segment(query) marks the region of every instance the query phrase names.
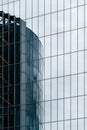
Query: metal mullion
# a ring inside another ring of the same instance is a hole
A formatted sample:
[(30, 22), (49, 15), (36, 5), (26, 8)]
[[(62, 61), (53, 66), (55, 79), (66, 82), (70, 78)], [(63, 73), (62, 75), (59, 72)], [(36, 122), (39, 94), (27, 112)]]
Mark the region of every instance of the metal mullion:
[(85, 130), (85, 0), (84, 1), (84, 130)]
[[(50, 37), (50, 130), (52, 130), (52, 35)], [(50, 34), (52, 34), (52, 13), (51, 14), (52, 8), (52, 0), (50, 0)]]
[[(44, 107), (43, 105), (44, 109), (44, 117), (43, 122), (45, 122), (45, 66), (46, 68), (45, 63), (45, 58), (44, 60), (44, 76), (43, 74), (44, 80), (43, 79), (44, 85), (43, 87), (44, 91), (44, 100), (43, 98), (44, 102), (43, 100), (44, 105), (43, 103)], [(45, 56), (45, 34), (44, 36), (44, 58)], [(44, 19), (45, 17), (45, 0), (44, 1)], [(38, 37), (39, 35), (39, 25), (38, 27)], [(45, 24), (44, 25), (44, 34), (45, 32)], [(44, 123), (43, 128), (45, 130), (45, 125)], [(38, 18), (38, 26), (39, 24), (39, 16)], [(45, 19), (44, 22), (45, 23)], [(39, 0), (39, 1), (40, 1), (41, 0)]]
[(71, 66), (72, 62), (71, 57), (71, 29), (72, 21), (71, 17), (72, 19), (71, 12), (71, 0), (70, 1), (70, 130), (72, 129), (71, 122), (71, 108), (72, 104), (71, 100), (72, 102), (71, 95), (71, 86), (72, 88), (71, 82), (72, 84), (71, 79), (72, 79), (71, 76)]
[[(57, 79), (57, 130), (58, 130), (58, 77)], [(57, 78), (58, 76), (58, 33), (57, 35)], [(58, 32), (58, 11), (57, 13), (57, 34)], [(57, 1), (57, 12), (58, 10), (58, 0)]]
[[(4, 120), (3, 122), (4, 117), (3, 114), (4, 116), (3, 112), (4, 114), (3, 103), (3, 99), (2, 101), (2, 130), (4, 127)], [(2, 42), (2, 47), (1, 45), (2, 49), (2, 55), (3, 53), (3, 39)], [(2, 61), (2, 75), (3, 73), (3, 59)], [(3, 92), (3, 88), (2, 86), (2, 97), (4, 95)], [(2, 79), (1, 83), (3, 84), (1, 85), (4, 86), (3, 81)], [(2, 33), (3, 31), (3, 23), (2, 25)], [(3, 19), (3, 15), (2, 13), (2, 17)], [(2, 7), (3, 9), (3, 6)], [(3, 36), (3, 33), (2, 34)]]
[[(10, 68), (9, 64), (10, 62), (10, 50), (9, 46), (10, 48), (9, 42), (10, 44), (10, 24), (8, 22), (8, 82), (10, 83), (10, 74), (9, 76)], [(8, 130), (9, 130), (9, 118), (10, 120), (9, 115), (10, 111), (9, 110), (9, 103), (8, 106)], [(8, 85), (8, 103), (9, 101), (9, 94), (10, 96), (9, 89), (10, 85), (9, 83)], [(8, 9), (9, 11), (9, 6)], [(10, 20), (10, 15), (9, 18)]]
[(77, 1), (77, 130), (79, 130), (78, 127), (78, 0)]
[[(13, 103), (14, 109), (14, 130), (17, 128), (15, 128), (16, 126), (15, 121), (16, 123), (16, 117), (15, 119), (16, 115), (16, 109), (15, 104), (16, 106), (15, 102), (16, 90), (15, 92), (16, 87), (15, 89), (16, 85), (15, 84), (16, 79), (15, 81), (16, 73), (15, 75), (16, 71), (15, 73), (16, 69), (15, 64), (16, 66), (15, 62), (16, 64), (16, 46), (15, 48), (16, 44), (16, 18), (14, 16), (14, 44), (13, 42), (14, 46), (14, 105)], [(15, 9), (15, 2), (14, 4), (14, 11)], [(14, 14), (15, 14), (15, 13), (14, 12)]]
[(65, 130), (65, 9), (64, 11), (65, 7), (65, 2), (63, 0), (63, 130)]
[[(8, 15), (8, 43), (9, 43), (9, 15)], [(8, 104), (8, 130), (9, 130), (9, 104)], [(9, 101), (9, 85), (10, 85), (9, 82), (8, 82), (8, 101)], [(9, 62), (8, 62), (8, 81), (9, 81)], [(8, 52), (7, 52), (8, 53), (8, 61), (9, 61), (9, 49), (8, 49)], [(9, 5), (8, 5), (8, 11), (9, 11)], [(9, 47), (8, 47), (9, 48)]]
[[(4, 57), (4, 41), (2, 39), (2, 57)], [(4, 77), (4, 62), (2, 60), (2, 77)], [(4, 26), (3, 24), (2, 27), (2, 36), (4, 39)], [(2, 101), (3, 105), (2, 104), (3, 107), (2, 109), (3, 111), (2, 114), (3, 112), (3, 115), (2, 117), (4, 118), (4, 109), (3, 109), (4, 107), (4, 100)], [(4, 97), (4, 87), (2, 87), (2, 97)], [(2, 86), (4, 86), (4, 80), (2, 78)], [(3, 19), (3, 23), (4, 25), (4, 13), (2, 15)], [(3, 121), (3, 125), (4, 127), (4, 123)]]

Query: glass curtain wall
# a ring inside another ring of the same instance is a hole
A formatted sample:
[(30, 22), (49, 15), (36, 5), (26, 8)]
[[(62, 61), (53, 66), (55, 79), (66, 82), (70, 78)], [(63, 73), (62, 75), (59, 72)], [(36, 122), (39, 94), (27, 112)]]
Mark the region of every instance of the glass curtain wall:
[[(33, 64), (33, 62), (38, 63), (39, 61), (39, 66), (42, 74), (39, 74), (39, 78), (37, 80), (33, 79), (32, 80), (28, 80), (29, 86), (33, 86), (35, 91), (38, 93), (38, 87), (34, 87), (39, 85), (43, 94), (39, 93), (40, 98), (36, 102), (36, 106), (38, 107), (37, 112), (37, 117), (42, 118), (39, 122), (39, 126), (37, 127), (37, 123), (29, 123), (33, 121), (24, 115), (25, 124), (20, 124), (20, 129), (26, 130), (30, 129), (37, 130), (86, 130), (87, 128), (87, 35), (87, 0), (0, 0), (0, 10), (20, 18), (25, 22), (27, 27), (35, 33), (43, 46), (42, 52), (43, 56), (36, 57), (23, 61)], [(30, 105), (29, 109), (34, 107), (34, 102), (27, 102), (26, 106)], [(17, 128), (15, 124), (14, 128), (7, 128), (12, 130)], [(2, 125), (1, 121), (0, 122), (0, 129), (2, 129)], [(32, 50), (32, 44), (30, 51), (34, 54)], [(0, 114), (3, 113), (3, 108), (2, 111), (0, 109)], [(1, 96), (0, 98), (0, 104), (2, 101)], [(30, 41), (33, 43), (34, 38)], [(25, 95), (28, 91), (24, 91)], [(26, 107), (22, 110), (26, 111)], [(27, 95), (25, 100), (28, 100)], [(3, 118), (0, 115), (0, 120)], [(2, 84), (0, 80), (0, 87)], [(41, 108), (42, 110), (41, 115), (40, 112)], [(26, 104), (21, 104), (24, 106)], [(25, 45), (26, 38), (24, 43)], [(34, 68), (32, 72), (33, 74)], [(29, 69), (27, 72), (28, 73)], [(32, 113), (31, 116), (32, 118)]]

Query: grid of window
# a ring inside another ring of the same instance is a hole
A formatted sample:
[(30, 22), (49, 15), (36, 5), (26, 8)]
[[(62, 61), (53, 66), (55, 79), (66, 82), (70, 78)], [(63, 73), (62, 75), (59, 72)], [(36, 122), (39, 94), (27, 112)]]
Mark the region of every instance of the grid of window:
[[(31, 75), (29, 82), (24, 81), (20, 84), (23, 86), (33, 86), (36, 93), (40, 93), (36, 103), (37, 108), (36, 117), (39, 117), (39, 127), (37, 122), (31, 123), (33, 119), (27, 119), (24, 117), (25, 122), (19, 127), (17, 123), (14, 123), (13, 127), (9, 127), (8, 129), (22, 130), (27, 129), (39, 130), (81, 130), (87, 130), (87, 35), (87, 0), (0, 0), (0, 10), (20, 18), (26, 23), (26, 27), (32, 30), (37, 36), (41, 43), (43, 47), (40, 47), (40, 51), (35, 45), (34, 47), (32, 43), (37, 43), (37, 38), (33, 36), (33, 39), (29, 39), (26, 41), (24, 38), (22, 42), (26, 47), (26, 43), (28, 40), (31, 42), (29, 47), (32, 54), (32, 59), (31, 57), (27, 60), (23, 60), (21, 63), (17, 62), (17, 65), (27, 63), (29, 62), (30, 69), (27, 68), (27, 73), (31, 71), (37, 73), (38, 77), (36, 81), (31, 79)], [(26, 110), (25, 106), (29, 106), (29, 108), (34, 108), (34, 102), (29, 101), (29, 97), (32, 97), (30, 92), (28, 96), (28, 91), (22, 89), (23, 94), (27, 94), (26, 100), (29, 102), (22, 103), (25, 112)], [(13, 45), (17, 46), (20, 41), (17, 41)], [(17, 82), (14, 86), (18, 86), (21, 82)], [(0, 114), (1, 115), (5, 114), (4, 113), (3, 108)], [(0, 102), (3, 104), (4, 101), (0, 98)], [(41, 90), (38, 90), (37, 86), (40, 86)], [(10, 67), (15, 65), (13, 64), (9, 64)], [(38, 52), (39, 57), (35, 56)], [(0, 119), (2, 122), (2, 118), (0, 115)], [(39, 112), (42, 108), (42, 113)], [(32, 69), (32, 63), (34, 67)], [(2, 88), (0, 91), (4, 91)], [(17, 94), (13, 96), (18, 96)], [(42, 55), (40, 54), (42, 51)], [(0, 62), (3, 66), (2, 62)], [(10, 103), (8, 106), (10, 107)], [(0, 23), (1, 25), (1, 18)], [(20, 104), (17, 105), (20, 106)], [(0, 127), (1, 123), (0, 121)], [(2, 45), (5, 46), (7, 45)], [(1, 95), (4, 96), (6, 95)], [(8, 123), (9, 125), (9, 120)]]

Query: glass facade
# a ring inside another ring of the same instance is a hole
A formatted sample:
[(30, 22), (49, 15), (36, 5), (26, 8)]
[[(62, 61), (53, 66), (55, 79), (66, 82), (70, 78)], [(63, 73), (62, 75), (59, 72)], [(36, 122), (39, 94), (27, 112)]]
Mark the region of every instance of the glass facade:
[[(0, 56), (0, 63), (3, 67), (0, 69), (3, 73), (3, 76), (6, 77), (11, 84), (14, 83), (12, 90), (10, 88), (4, 89), (5, 84), (10, 84), (5, 80), (0, 80), (0, 87), (1, 85), (0, 93), (3, 92), (3, 95), (0, 96), (0, 129), (23, 130), (87, 130), (87, 35), (87, 0), (0, 0), (0, 10), (5, 12), (5, 14), (9, 13), (12, 17), (14, 16), (21, 19), (21, 26), (18, 22), (16, 26), (20, 27), (20, 42), (15, 39), (12, 39), (13, 35), (10, 29), (10, 39), (3, 33), (2, 32), (3, 39), (0, 37), (1, 42), (3, 46), (0, 51), (4, 59)], [(15, 115), (11, 116), (12, 111), (10, 109), (10, 104), (6, 103), (4, 99), (8, 99), (9, 102), (12, 103), (14, 99), (13, 97), (15, 97), (17, 105), (13, 110)], [(6, 70), (4, 69), (7, 62), (5, 59), (8, 59), (9, 65), (15, 61), (15, 65), (16, 64), (16, 58), (20, 58), (17, 62), (18, 64), (13, 66), (13, 68), (10, 67)], [(8, 43), (11, 44), (11, 39), (14, 40), (13, 45), (14, 47), (7, 48), (7, 53), (5, 50), (6, 43), (5, 39), (8, 38)], [(21, 93), (16, 95), (11, 96), (11, 92), (14, 90)], [(18, 31), (14, 34), (16, 39), (19, 36)], [(9, 113), (5, 118), (4, 112)], [(2, 24), (2, 17), (0, 17), (0, 24)], [(7, 127), (3, 129), (2, 125), (7, 125)], [(17, 71), (14, 72), (15, 78), (13, 75), (13, 69)], [(10, 55), (11, 51), (13, 53), (17, 55)], [(9, 109), (5, 109), (6, 104)], [(25, 38), (25, 29), (27, 33)], [(21, 90), (16, 89), (17, 84), (19, 89)], [(4, 26), (1, 32), (5, 31), (4, 30)], [(4, 95), (5, 91), (6, 91), (7, 95)], [(29, 41), (30, 44), (25, 44)], [(20, 69), (20, 77), (19, 74), (19, 67)], [(17, 29), (15, 26), (13, 30)], [(21, 55), (19, 56), (19, 49)], [(9, 75), (6, 71), (10, 73), (10, 77)], [(41, 43), (40, 45), (35, 43)], [(20, 80), (20, 85), (18, 84)], [(8, 24), (8, 28), (10, 27)], [(19, 99), (20, 94), (20, 101)]]

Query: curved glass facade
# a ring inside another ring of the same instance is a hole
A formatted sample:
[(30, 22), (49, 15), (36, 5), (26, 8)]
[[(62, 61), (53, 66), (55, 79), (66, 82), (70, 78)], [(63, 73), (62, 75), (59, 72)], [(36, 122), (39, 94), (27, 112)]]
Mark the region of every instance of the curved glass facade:
[(26, 27), (26, 23), (22, 20), (2, 11), (0, 13), (1, 20), (0, 29), (0, 129), (6, 130), (9, 129), (14, 130), (12, 129), (21, 130), (32, 130), (39, 130), (42, 126), (40, 123), (42, 119), (42, 107), (39, 101), (42, 97), (42, 87), (41, 89), (42, 84), (37, 82), (37, 81), (41, 79), (42, 75), (41, 67), (42, 67), (41, 63), (38, 61), (40, 60), (36, 61), (33, 59), (40, 59), (38, 58), (43, 56), (41, 52), (42, 46), (40, 41), (36, 35), (28, 28)]
[[(15, 68), (16, 70), (14, 75), (17, 74), (17, 77), (14, 77), (14, 80), (16, 80), (16, 86), (18, 85), (19, 79), (21, 84), (20, 97), (20, 105), (14, 109), (15, 113), (19, 112), (14, 117), (15, 122), (14, 126), (9, 124), (10, 120), (13, 121), (13, 119), (9, 115), (5, 122), (8, 122), (8, 129), (16, 129), (20, 122), (20, 128), (24, 130), (26, 129), (33, 130), (31, 129), (48, 130), (87, 130), (87, 35), (87, 0), (0, 0), (0, 10), (10, 14), (13, 16), (19, 17), (21, 19), (20, 32), (20, 57), (19, 56), (18, 46), (19, 41), (16, 40), (15, 44), (17, 48), (15, 54), (17, 53), (17, 57), (19, 57), (21, 66), (16, 65)], [(8, 61), (10, 62), (9, 55), (4, 54), (4, 47), (7, 44), (4, 38), (3, 40), (5, 43), (1, 51), (4, 57), (8, 57)], [(12, 78), (10, 79), (9, 75), (7, 76), (4, 71), (3, 76), (7, 77), (12, 84)], [(3, 114), (0, 114), (4, 116), (4, 111), (7, 110), (3, 107), (0, 111)], [(0, 62), (2, 65), (8, 63), (4, 60), (2, 63), (3, 58)], [(0, 98), (2, 106), (5, 101)], [(20, 66), (20, 77), (17, 73)], [(4, 93), (5, 90), (1, 86), (1, 90)], [(19, 104), (18, 98), (16, 98), (17, 104)], [(12, 72), (10, 66), (8, 71)], [(3, 117), (2, 119), (0, 115), (0, 119), (3, 123)], [(20, 120), (19, 122), (15, 119), (19, 119), (20, 114)], [(25, 30), (27, 30), (26, 37), (25, 36)], [(2, 23), (1, 16), (0, 18), (0, 23)], [(34, 93), (28, 95), (31, 91)], [(42, 47), (39, 45), (43, 44), (43, 50)], [(7, 92), (12, 90), (6, 89)], [(15, 37), (19, 37), (18, 33)], [(28, 40), (30, 44), (26, 44)], [(8, 49), (8, 53), (12, 50)], [(2, 68), (2, 72), (6, 69)], [(1, 81), (2, 86), (5, 85)], [(7, 109), (8, 113), (11, 109)], [(11, 39), (13, 34), (11, 33)], [(9, 100), (15, 100), (11, 98)], [(3, 38), (5, 35), (3, 33)], [(24, 51), (26, 47), (26, 52)], [(15, 61), (16, 59), (14, 54)], [(27, 88), (30, 86), (30, 89)], [(41, 40), (41, 44), (39, 44)], [(20, 90), (16, 90), (17, 92)], [(18, 94), (16, 97), (20, 95)], [(1, 96), (4, 97), (5, 95)], [(4, 30), (4, 28), (1, 29)]]

